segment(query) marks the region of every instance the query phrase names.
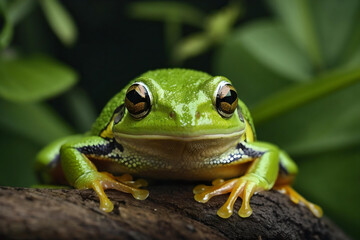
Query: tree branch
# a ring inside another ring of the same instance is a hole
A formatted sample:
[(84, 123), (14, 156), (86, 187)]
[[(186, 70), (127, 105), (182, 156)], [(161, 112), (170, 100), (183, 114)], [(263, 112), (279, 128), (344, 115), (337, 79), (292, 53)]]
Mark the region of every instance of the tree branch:
[[(114, 204), (114, 211), (110, 213), (102, 212), (99, 208), (99, 199), (92, 190), (36, 189), (0, 187), (0, 239), (349, 239), (344, 233), (326, 218), (317, 219), (309, 210), (302, 206), (293, 204), (288, 197), (275, 191), (268, 191), (257, 194), (251, 200), (253, 214), (248, 218), (244, 219), (238, 216), (236, 212), (228, 219), (222, 219), (215, 214), (226, 200), (227, 196), (215, 197), (205, 204), (197, 203), (193, 198), (192, 189), (195, 184), (173, 183), (163, 183), (149, 187), (150, 195), (148, 199), (141, 201), (133, 199), (131, 195), (113, 191), (106, 192)], [(236, 211), (240, 208), (241, 198), (235, 204)]]

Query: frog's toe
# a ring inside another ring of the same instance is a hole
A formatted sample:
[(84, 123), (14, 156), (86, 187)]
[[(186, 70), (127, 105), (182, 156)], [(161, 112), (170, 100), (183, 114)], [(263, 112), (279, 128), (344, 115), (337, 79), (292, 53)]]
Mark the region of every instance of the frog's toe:
[(194, 199), (198, 202), (202, 203), (206, 203), (211, 197), (210, 198), (210, 194), (206, 193), (199, 193), (194, 195)]
[[(129, 174), (124, 174), (120, 176), (116, 176), (115, 178), (117, 178), (115, 179), (121, 182), (124, 182), (133, 181), (133, 177)], [(110, 175), (113, 177), (114, 177), (113, 175), (109, 174)]]
[(239, 216), (243, 217), (244, 218), (248, 217), (252, 214), (252, 210), (250, 206), (250, 200), (254, 193), (257, 187), (257, 185), (256, 183), (251, 181), (247, 181), (242, 192), (242, 205), (239, 211), (238, 212)]
[(218, 186), (222, 185), (225, 181), (224, 179), (216, 179), (212, 181), (212, 186), (207, 186), (203, 184), (197, 185), (198, 186), (194, 187), (193, 192), (195, 194), (200, 194), (204, 192), (210, 192), (213, 187), (214, 186)]
[(133, 192), (132, 195), (135, 199), (140, 200), (144, 200), (149, 196), (149, 192), (148, 190), (140, 189), (135, 189), (137, 190)]
[(217, 215), (222, 218), (229, 218), (233, 213), (233, 207), (231, 206), (227, 206), (224, 205), (217, 211)]
[(305, 205), (315, 216), (319, 218), (322, 217), (323, 213), (322, 208), (319, 206), (315, 204), (308, 201), (298, 193), (289, 185), (285, 185), (281, 186), (276, 186), (273, 188), (277, 190), (280, 192), (289, 196), (291, 201), (297, 204), (301, 203)]
[(308, 204), (305, 204), (316, 217), (321, 218), (323, 216), (323, 212), (321, 207), (317, 205), (310, 202), (306, 203)]
[(100, 208), (101, 210), (106, 212), (110, 212), (113, 210), (114, 206), (112, 202), (110, 201), (105, 193), (103, 188), (100, 182), (99, 181), (95, 181), (92, 183), (92, 187), (97, 194), (100, 200)]
[(208, 186), (201, 184), (196, 186), (195, 186), (193, 190), (193, 193), (196, 194), (200, 194), (204, 192), (212, 186)]
[(231, 192), (232, 189), (236, 179), (232, 179), (232, 180), (225, 181), (216, 185), (211, 186), (201, 185), (196, 186), (193, 191), (195, 193), (194, 198), (195, 200), (199, 202), (204, 203), (211, 199), (213, 197), (219, 195), (225, 194)]
[(212, 185), (215, 186), (223, 184), (225, 181), (224, 179), (216, 179), (212, 181)]
[(120, 181), (120, 182), (132, 187), (135, 188), (147, 187), (148, 186), (148, 182), (146, 180), (142, 179), (138, 179), (135, 181), (134, 182), (131, 177), (131, 180), (123, 180), (117, 177), (116, 176), (116, 180)]
[(129, 184), (136, 188), (146, 187), (148, 186), (148, 182), (146, 180), (142, 179), (136, 179), (138, 180), (131, 182), (133, 183), (128, 182), (128, 184)]

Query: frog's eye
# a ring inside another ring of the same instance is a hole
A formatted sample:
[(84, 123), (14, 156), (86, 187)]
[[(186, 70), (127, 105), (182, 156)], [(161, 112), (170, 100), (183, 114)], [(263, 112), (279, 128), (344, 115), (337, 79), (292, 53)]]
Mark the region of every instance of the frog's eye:
[(135, 119), (139, 119), (143, 118), (150, 112), (151, 106), (151, 101), (152, 99), (151, 94), (147, 86), (143, 83), (139, 82), (135, 82), (134, 84), (130, 86), (126, 93), (125, 101), (125, 105), (131, 116), (135, 118)]
[(237, 107), (238, 100), (237, 95), (237, 93), (235, 89), (230, 83), (223, 81), (221, 82), (220, 82), (215, 93), (215, 106), (218, 112), (222, 117), (226, 118), (230, 118), (233, 114)]

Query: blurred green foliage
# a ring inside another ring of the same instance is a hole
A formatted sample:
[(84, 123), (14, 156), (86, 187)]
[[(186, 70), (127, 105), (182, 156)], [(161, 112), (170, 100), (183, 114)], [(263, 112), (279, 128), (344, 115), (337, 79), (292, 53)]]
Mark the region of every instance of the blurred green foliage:
[[(15, 25), (20, 24), (22, 19), (32, 11), (40, 2), (29, 0), (25, 1), (21, 0), (10, 1), (0, 0), (0, 21), (3, 23), (0, 27), (0, 122), (1, 135), (0, 139), (2, 156), (8, 158), (0, 160), (0, 169), (9, 174), (0, 174), (0, 185), (29, 186), (37, 182), (31, 170), (33, 163), (27, 158), (33, 159), (37, 151), (43, 146), (53, 140), (73, 133), (72, 129), (43, 101), (70, 89), (77, 81), (77, 73), (69, 67), (48, 56), (33, 54), (24, 56), (14, 48), (10, 44)], [(61, 41), (65, 44), (73, 43), (76, 38), (76, 28), (69, 15), (57, 0), (50, 0), (43, 7), (44, 13), (48, 16), (50, 25)]]
[(0, 92), (0, 96), (8, 101), (21, 102), (32, 101), (30, 102), (39, 101), (58, 94), (66, 90), (74, 84), (77, 77), (73, 70), (47, 57), (37, 56), (30, 57), (24, 57), (9, 59), (4, 58), (0, 60), (0, 75), (1, 79)]
[[(156, 21), (164, 24), (164, 35), (169, 66), (186, 66), (187, 61), (212, 51), (213, 74), (226, 76), (234, 83), (241, 99), (247, 103), (252, 112), (260, 140), (272, 142), (284, 149), (297, 161), (300, 171), (294, 186), (307, 198), (323, 207), (326, 215), (330, 216), (343, 228), (356, 237), (360, 237), (359, 205), (360, 191), (357, 186), (360, 182), (360, 43), (360, 2), (356, 0), (339, 1), (335, 0), (270, 0), (265, 2), (273, 16), (244, 22), (247, 12), (243, 4), (234, 1), (212, 13), (207, 13), (187, 3), (178, 1), (134, 2), (127, 6), (126, 12), (129, 17), (145, 21)], [(1, 155), (12, 156), (13, 161), (0, 161), (0, 168), (4, 172), (19, 165), (31, 167), (28, 158), (34, 155), (41, 146), (58, 137), (70, 134), (74, 131), (43, 101), (70, 89), (76, 83), (77, 75), (72, 69), (47, 56), (22, 56), (10, 45), (14, 27), (32, 10), (40, 6), (52, 30), (65, 46), (73, 46), (77, 37), (76, 26), (67, 10), (57, 0), (26, 1), (18, 0), (12, 1), (0, 0), (0, 129)], [(77, 128), (86, 131), (94, 118), (92, 107), (83, 91), (76, 89), (66, 93), (66, 100)], [(0, 183), (15, 186), (28, 186), (36, 181), (26, 168), (20, 168), (18, 173), (21, 178), (7, 174), (0, 174)], [(184, 26), (190, 27), (192, 31), (184, 32)]]
[[(232, 27), (236, 20), (241, 15), (242, 10), (239, 4), (234, 2), (214, 13), (207, 15), (199, 9), (195, 8), (190, 5), (180, 2), (135, 2), (127, 6), (129, 16), (138, 19), (156, 21), (161, 21), (165, 23), (165, 34), (167, 49), (169, 53), (169, 61), (172, 66), (180, 66), (185, 60), (198, 55), (204, 52), (224, 39), (229, 34)], [(181, 25), (184, 24), (202, 29), (200, 31), (185, 37), (181, 37)]]

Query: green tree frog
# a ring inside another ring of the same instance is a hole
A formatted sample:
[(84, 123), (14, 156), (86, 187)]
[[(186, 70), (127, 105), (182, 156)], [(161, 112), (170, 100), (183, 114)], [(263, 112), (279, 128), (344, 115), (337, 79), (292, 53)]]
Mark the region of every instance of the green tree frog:
[(231, 193), (229, 198), (217, 213), (222, 219), (232, 216), (234, 203), (238, 197), (242, 198), (242, 205), (238, 213), (242, 217), (248, 217), (253, 213), (249, 203), (254, 193), (274, 188), (290, 196), (292, 202), (305, 204), (317, 218), (323, 214), (320, 207), (307, 201), (289, 186), (297, 173), (297, 166), (284, 151), (269, 143), (257, 141), (253, 122), (247, 106), (238, 98), (238, 94), (228, 78), (221, 76), (212, 76), (203, 72), (185, 69), (161, 69), (147, 72), (132, 81), (108, 102), (88, 133), (59, 139), (43, 149), (37, 156), (36, 166), (39, 177), (46, 183), (68, 184), (78, 189), (93, 189), (99, 197), (101, 210), (111, 212), (114, 206), (103, 190), (112, 189), (132, 194), (135, 199), (144, 200), (150, 193), (141, 187), (146, 187), (147, 182), (141, 179), (134, 181), (132, 175), (155, 179), (168, 179), (194, 181), (212, 181), (212, 186), (198, 185), (193, 189), (195, 201), (205, 203), (214, 196)]

